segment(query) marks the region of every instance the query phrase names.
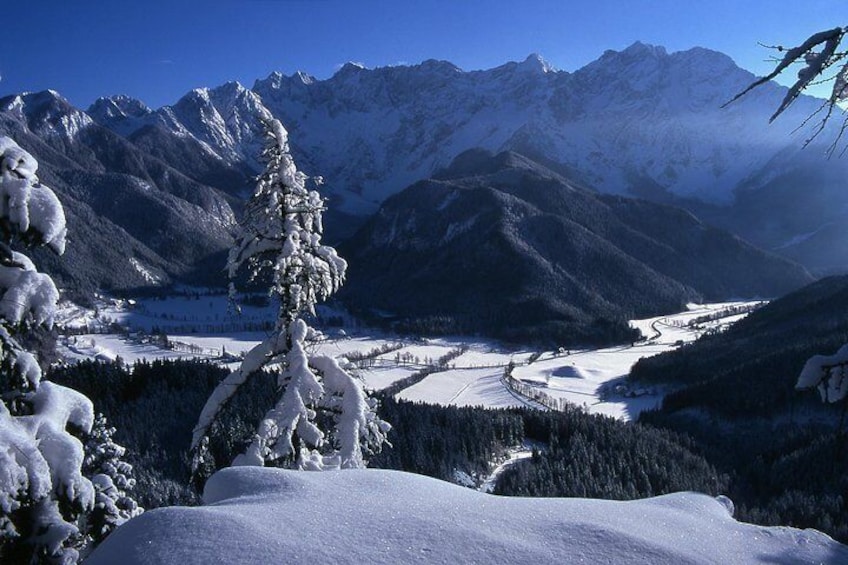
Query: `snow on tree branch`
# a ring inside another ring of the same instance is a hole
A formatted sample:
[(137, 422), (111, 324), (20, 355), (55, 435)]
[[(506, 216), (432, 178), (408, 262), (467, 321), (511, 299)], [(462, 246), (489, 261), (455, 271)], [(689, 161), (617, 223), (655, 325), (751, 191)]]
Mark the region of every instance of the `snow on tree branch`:
[(10, 137), (0, 137), (0, 215), (3, 224), (2, 229), (7, 232), (7, 237), (16, 234), (29, 243), (47, 245), (60, 255), (64, 253), (67, 232), (64, 211), (54, 192), (39, 182), (36, 173), (39, 164), (30, 154), (19, 147)]
[(90, 434), (94, 422), (92, 402), (79, 392), (42, 380), (42, 371), (35, 356), (23, 348), (16, 337), (33, 327), (52, 325), (59, 294), (50, 276), (38, 272), (28, 256), (11, 249), (12, 244), (44, 245), (61, 255), (65, 248), (66, 226), (64, 212), (56, 194), (37, 180), (37, 161), (8, 137), (0, 137), (0, 562), (77, 563), (81, 551), (100, 534), (90, 532), (90, 515), (97, 503), (103, 503), (103, 479), (91, 479), (82, 470), (86, 451), (82, 440)]
[(848, 396), (848, 344), (844, 345), (833, 355), (816, 355), (807, 360), (796, 383), (796, 389), (801, 390), (816, 388), (819, 392), (822, 402), (833, 403), (843, 400)]
[[(822, 132), (835, 111), (839, 109), (839, 104), (848, 100), (848, 51), (839, 50), (848, 32), (848, 28), (838, 27), (813, 34), (799, 46), (787, 49), (781, 46), (772, 47), (784, 54), (769, 74), (756, 80), (721, 107), (725, 107), (741, 98), (756, 88), (779, 76), (794, 64), (802, 65), (794, 81), (781, 103), (770, 118), (770, 122), (775, 120), (803, 93), (810, 87), (824, 82), (833, 81), (830, 95), (820, 109), (807, 118), (802, 126), (816, 116), (821, 116), (812, 134), (804, 144), (808, 144)], [(848, 125), (848, 119), (842, 125), (829, 151), (832, 152)]]
[[(324, 202), (318, 192), (307, 188), (308, 177), (297, 169), (289, 151), (288, 133), (278, 120), (264, 121), (266, 144), (261, 156), (266, 165), (240, 224), (241, 230), (229, 255), (227, 269), (232, 281), (242, 269), (247, 269), (251, 280), (257, 280), (264, 275), (270, 278), (269, 295), (280, 300), (274, 333), (247, 353), (241, 366), (222, 381), (204, 406), (193, 434), (192, 447), (195, 453), (195, 470), (201, 464), (206, 434), (226, 403), (248, 379), (266, 368), (277, 371), (277, 384), (281, 393), (260, 423), (245, 453), (236, 458), (234, 465), (262, 465), (269, 461), (303, 469), (364, 467), (366, 456), (379, 451), (390, 426), (376, 416), (376, 402), (367, 398), (361, 380), (347, 371), (335, 360), (307, 354), (306, 344), (310, 329), (301, 317), (315, 314), (315, 305), (331, 296), (343, 283), (347, 264), (332, 247), (321, 244)], [(231, 297), (235, 298), (235, 286), (231, 282)]]

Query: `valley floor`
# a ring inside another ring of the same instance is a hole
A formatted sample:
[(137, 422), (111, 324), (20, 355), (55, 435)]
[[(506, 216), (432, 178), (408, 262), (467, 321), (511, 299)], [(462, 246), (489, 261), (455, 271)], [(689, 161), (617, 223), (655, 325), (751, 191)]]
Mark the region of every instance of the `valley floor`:
[[(493, 342), (474, 338), (412, 338), (381, 334), (353, 327), (327, 330), (327, 338), (312, 345), (323, 353), (354, 359), (369, 389), (382, 390), (422, 371), (427, 375), (396, 394), (401, 399), (446, 405), (496, 407), (524, 406), (555, 408), (565, 402), (582, 406), (588, 411), (627, 420), (635, 419), (641, 411), (658, 405), (665, 391), (659, 388), (632, 389), (624, 381), (635, 361), (676, 348), (696, 339), (705, 331), (717, 331), (740, 319), (760, 302), (732, 302), (691, 306), (685, 312), (630, 322), (645, 336), (635, 343), (599, 349), (561, 349), (553, 351), (508, 350)], [(108, 360), (119, 358), (130, 364), (140, 359), (205, 358), (224, 365), (234, 363), (268, 334), (259, 329), (271, 323), (272, 308), (244, 307), (240, 316), (228, 312), (226, 296), (193, 296), (133, 301), (104, 299), (93, 311), (65, 303), (57, 318), (57, 325), (64, 330), (59, 349), (60, 355), (69, 362), (93, 358)], [(117, 327), (128, 328), (128, 332), (117, 333)]]

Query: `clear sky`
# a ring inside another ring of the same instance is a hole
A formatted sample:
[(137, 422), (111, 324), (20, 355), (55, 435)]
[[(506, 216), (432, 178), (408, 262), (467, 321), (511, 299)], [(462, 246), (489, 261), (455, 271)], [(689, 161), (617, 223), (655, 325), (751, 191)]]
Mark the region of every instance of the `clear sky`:
[(430, 58), (449, 60), (465, 70), (490, 68), (537, 52), (559, 69), (572, 71), (599, 57), (607, 49), (619, 50), (638, 40), (675, 51), (701, 46), (725, 52), (743, 67), (761, 75), (767, 71), (770, 52), (756, 44), (798, 44), (812, 32), (848, 24), (848, 0), (552, 0), (548, 1), (520, 0), (169, 0), (35, 0), (5, 9), (0, 40), (0, 95), (53, 88), (83, 109), (99, 96), (128, 93), (154, 107), (172, 103), (192, 88), (238, 80), (247, 86), (276, 70), (289, 74), (300, 69), (321, 79), (330, 77), (343, 62), (356, 61), (369, 67), (417, 63)]

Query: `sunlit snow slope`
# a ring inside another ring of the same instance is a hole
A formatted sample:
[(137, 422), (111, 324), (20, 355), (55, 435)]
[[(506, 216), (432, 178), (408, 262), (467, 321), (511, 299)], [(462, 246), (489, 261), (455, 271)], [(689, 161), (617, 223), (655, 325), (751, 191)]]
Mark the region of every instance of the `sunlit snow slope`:
[(206, 487), (205, 506), (197, 508), (175, 507), (150, 511), (119, 528), (88, 560), (89, 565), (113, 564), (180, 564), (236, 563), (245, 564), (294, 563), (563, 563), (567, 562), (676, 564), (687, 563), (848, 563), (848, 549), (818, 531), (776, 527), (768, 528), (736, 522), (719, 501), (701, 494), (683, 493), (630, 502), (578, 499), (540, 499), (496, 497), (421, 476), (393, 471), (372, 470), (313, 473), (261, 468), (229, 468), (212, 477)]

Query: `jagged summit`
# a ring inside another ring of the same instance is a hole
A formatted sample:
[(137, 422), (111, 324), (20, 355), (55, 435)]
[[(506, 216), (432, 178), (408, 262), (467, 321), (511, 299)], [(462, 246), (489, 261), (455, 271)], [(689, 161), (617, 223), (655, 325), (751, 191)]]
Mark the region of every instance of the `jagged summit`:
[(638, 62), (645, 63), (651, 61), (658, 61), (666, 63), (683, 60), (694, 60), (711, 66), (718, 65), (726, 67), (726, 70), (734, 72), (746, 72), (736, 66), (732, 59), (724, 53), (707, 48), (698, 46), (687, 49), (669, 53), (665, 47), (644, 43), (640, 41), (636, 41), (622, 50), (606, 50), (601, 57), (587, 65), (583, 70), (598, 67), (605, 67), (614, 66), (623, 62)]
[(532, 53), (522, 62), (518, 64), (518, 69), (524, 71), (542, 73), (555, 72), (557, 69), (547, 61), (538, 53)]
[(668, 56), (668, 53), (665, 47), (644, 43), (637, 40), (622, 51), (620, 52), (623, 54), (632, 57), (643, 57), (647, 56), (659, 58)]
[(115, 119), (131, 117), (138, 118), (152, 113), (151, 109), (141, 101), (127, 95), (116, 95), (108, 97), (100, 97), (85, 111), (97, 121), (109, 119)]
[(433, 59), (427, 59), (417, 65), (413, 65), (412, 68), (427, 72), (438, 72), (450, 74), (453, 73), (463, 73), (463, 70), (449, 61)]
[(345, 77), (358, 74), (360, 72), (369, 70), (364, 64), (357, 62), (349, 61), (345, 63), (334, 73), (333, 78), (338, 78)]
[(295, 78), (301, 81), (305, 85), (310, 85), (316, 81), (315, 77), (306, 73), (302, 71), (298, 70), (292, 76), (292, 78)]
[(0, 112), (7, 112), (15, 116), (30, 129), (41, 135), (49, 137), (63, 137), (69, 139), (73, 139), (83, 130), (94, 123), (91, 117), (71, 105), (69, 101), (53, 89), (36, 92), (30, 92), (9, 96), (0, 101)]

